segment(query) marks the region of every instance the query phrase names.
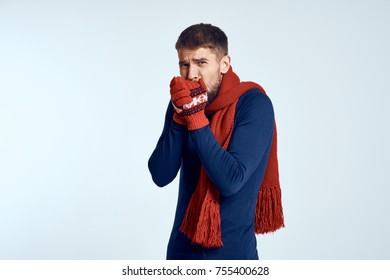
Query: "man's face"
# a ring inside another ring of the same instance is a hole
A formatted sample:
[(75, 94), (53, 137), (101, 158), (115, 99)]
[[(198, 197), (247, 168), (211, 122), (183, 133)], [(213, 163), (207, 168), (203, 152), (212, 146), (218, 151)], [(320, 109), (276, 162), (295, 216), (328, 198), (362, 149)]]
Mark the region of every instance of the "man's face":
[(217, 56), (216, 52), (209, 48), (205, 48), (201, 47), (196, 49), (179, 49), (178, 52), (180, 71), (181, 77), (187, 80), (197, 81), (201, 78), (203, 79), (206, 85), (208, 94), (210, 101), (215, 97), (219, 89), (222, 79), (223, 74), (225, 74), (229, 68), (230, 64), (230, 56), (225, 56), (221, 58)]

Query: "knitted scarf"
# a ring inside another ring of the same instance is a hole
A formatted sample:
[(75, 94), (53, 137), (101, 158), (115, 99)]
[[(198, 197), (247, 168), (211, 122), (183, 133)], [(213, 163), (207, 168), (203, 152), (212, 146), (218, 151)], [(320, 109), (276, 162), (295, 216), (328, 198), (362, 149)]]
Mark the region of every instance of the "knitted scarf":
[[(204, 167), (202, 165), (197, 186), (188, 206), (180, 230), (190, 238), (192, 242), (208, 248), (222, 247), (220, 210), (219, 197), (219, 192), (208, 177)], [(215, 99), (210, 105), (206, 107), (206, 113), (212, 114), (210, 125), (211, 130), (219, 144), (226, 150), (229, 144), (233, 129), (236, 107), (240, 96), (249, 90), (256, 88), (265, 94), (264, 89), (258, 84), (251, 82), (240, 82), (239, 78), (230, 67), (228, 71), (223, 77), (219, 92)], [(284, 218), (282, 209), (281, 192), (279, 180), (277, 153), (277, 133), (275, 124), (271, 149), (267, 166), (260, 188), (257, 199), (255, 218), (255, 233), (266, 233), (273, 232), (284, 226)]]

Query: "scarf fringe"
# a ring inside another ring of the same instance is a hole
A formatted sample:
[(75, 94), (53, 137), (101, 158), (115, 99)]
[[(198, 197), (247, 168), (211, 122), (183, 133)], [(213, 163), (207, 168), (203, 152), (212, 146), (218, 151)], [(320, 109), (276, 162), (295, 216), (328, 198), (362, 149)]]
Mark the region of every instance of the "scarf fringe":
[(273, 232), (285, 226), (284, 223), (284, 218), (282, 205), (281, 192), (280, 186), (276, 185), (271, 187), (262, 185), (258, 194), (256, 209), (255, 224), (255, 232), (258, 234), (263, 234)]
[(202, 245), (204, 247), (209, 248), (222, 247), (223, 243), (221, 239), (220, 214), (219, 196), (217, 191), (211, 191), (211, 188), (215, 189), (214, 187), (210, 187), (207, 192), (200, 215), (195, 235), (193, 237), (193, 241), (198, 244)]
[[(180, 228), (181, 233), (182, 232), (191, 239), (192, 243), (201, 245), (206, 248), (214, 248), (223, 246), (221, 235), (220, 218), (219, 192), (211, 185), (209, 185), (204, 192), (200, 192), (197, 194), (204, 193), (204, 199), (199, 198), (200, 195), (196, 195), (191, 198), (189, 206), (186, 212), (185, 217)], [(206, 172), (202, 170), (201, 172)]]

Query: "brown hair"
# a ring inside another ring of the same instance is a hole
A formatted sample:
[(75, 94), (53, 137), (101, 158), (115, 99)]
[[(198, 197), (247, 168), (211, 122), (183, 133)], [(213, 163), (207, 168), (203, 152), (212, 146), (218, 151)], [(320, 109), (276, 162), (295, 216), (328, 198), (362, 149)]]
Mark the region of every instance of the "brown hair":
[(228, 41), (227, 37), (223, 31), (219, 28), (210, 24), (199, 23), (191, 26), (185, 29), (180, 35), (177, 41), (175, 46), (176, 50), (183, 49), (183, 48), (194, 49), (201, 47), (209, 48), (215, 50), (219, 58), (228, 54)]

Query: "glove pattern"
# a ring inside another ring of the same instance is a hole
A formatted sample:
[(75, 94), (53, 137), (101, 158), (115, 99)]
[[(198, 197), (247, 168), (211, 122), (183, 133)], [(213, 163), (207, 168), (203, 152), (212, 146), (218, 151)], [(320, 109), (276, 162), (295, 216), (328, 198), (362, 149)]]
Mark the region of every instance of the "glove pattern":
[(207, 104), (208, 97), (207, 95), (206, 86), (202, 78), (197, 82), (186, 80), (181, 77), (174, 77), (171, 82), (170, 86), (171, 100), (175, 110), (174, 119), (177, 122), (183, 125), (187, 124), (189, 130), (199, 129), (204, 126), (208, 125), (209, 122), (204, 113), (204, 110)]

